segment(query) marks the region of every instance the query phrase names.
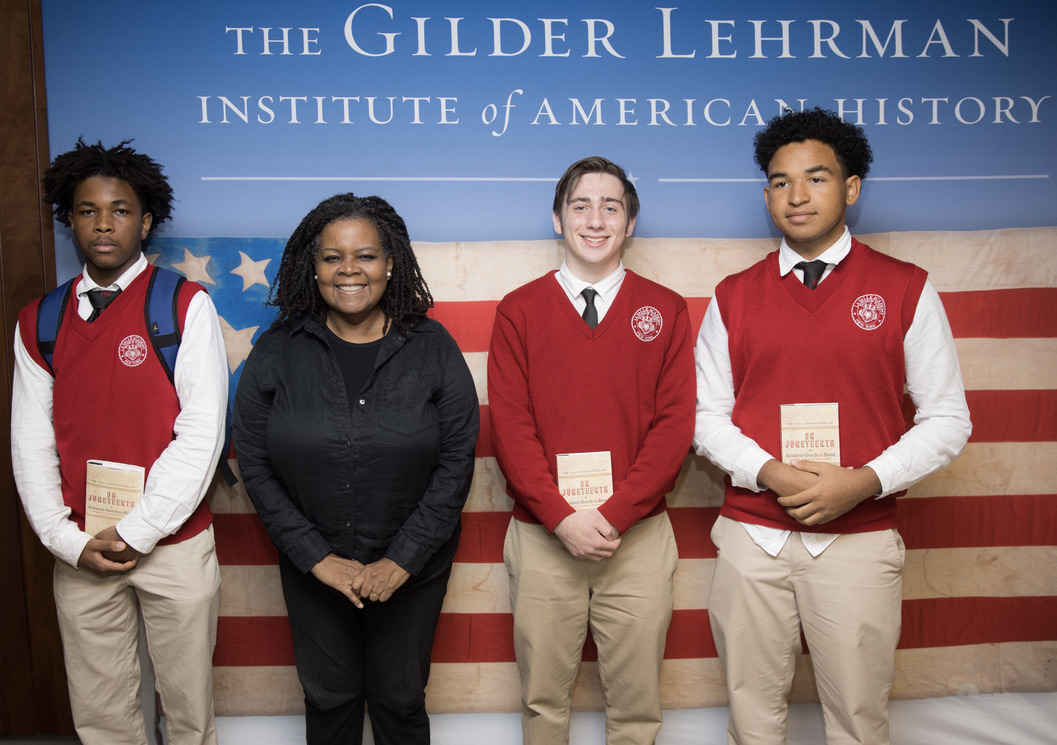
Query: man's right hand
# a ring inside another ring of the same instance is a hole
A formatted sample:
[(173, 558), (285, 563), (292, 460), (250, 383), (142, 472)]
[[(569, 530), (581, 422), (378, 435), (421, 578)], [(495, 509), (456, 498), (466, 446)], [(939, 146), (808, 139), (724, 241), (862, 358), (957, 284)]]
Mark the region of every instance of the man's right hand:
[(553, 531), (572, 556), (596, 561), (612, 556), (620, 544), (620, 533), (597, 509), (572, 513), (559, 522)]
[(127, 561), (114, 561), (108, 558), (103, 554), (120, 555), (127, 547), (124, 541), (115, 541), (90, 538), (79, 558), (77, 563), (78, 567), (102, 576), (123, 574), (134, 568), (138, 563), (138, 557)]
[(815, 474), (797, 469), (776, 459), (770, 459), (761, 469), (757, 478), (758, 485), (775, 492), (780, 497), (784, 497), (799, 493), (808, 489), (817, 483), (818, 478)]

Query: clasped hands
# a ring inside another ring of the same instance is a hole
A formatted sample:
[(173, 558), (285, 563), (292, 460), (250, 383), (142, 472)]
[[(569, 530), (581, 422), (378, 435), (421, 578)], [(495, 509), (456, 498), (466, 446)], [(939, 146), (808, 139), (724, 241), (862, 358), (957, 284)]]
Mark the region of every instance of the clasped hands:
[(366, 565), (358, 561), (342, 558), (332, 553), (327, 555), (311, 569), (311, 573), (320, 581), (345, 595), (353, 604), (362, 609), (366, 600), (373, 602), (386, 602), (398, 588), (404, 584), (410, 576), (408, 572), (390, 559), (384, 558)]
[(79, 557), (77, 566), (101, 576), (127, 573), (136, 566), (142, 554), (127, 544), (120, 536), (115, 526), (110, 526), (101, 531), (86, 544)]
[(779, 495), (778, 503), (785, 508), (788, 514), (802, 524), (809, 526), (828, 522), (848, 512), (861, 502), (880, 493), (881, 484), (875, 472), (870, 467), (854, 468), (843, 468), (830, 464), (807, 460), (795, 461), (788, 465), (773, 459), (765, 464), (758, 476), (758, 483)]
[(621, 540), (619, 531), (596, 509), (573, 512), (561, 520), (553, 531), (572, 556), (597, 561), (612, 556), (619, 546)]

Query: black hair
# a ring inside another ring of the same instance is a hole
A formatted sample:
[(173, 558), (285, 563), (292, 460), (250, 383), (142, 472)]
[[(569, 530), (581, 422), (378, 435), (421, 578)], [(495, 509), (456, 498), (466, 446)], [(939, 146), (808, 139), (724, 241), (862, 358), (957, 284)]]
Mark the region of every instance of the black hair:
[(811, 110), (780, 115), (770, 120), (765, 129), (757, 133), (754, 139), (755, 160), (765, 174), (776, 151), (787, 144), (815, 140), (831, 147), (842, 168), (844, 178), (857, 175), (860, 179), (865, 178), (873, 158), (871, 148), (862, 128), (845, 122), (835, 113), (817, 107)]
[(136, 194), (143, 212), (152, 214), (151, 229), (170, 219), (174, 193), (159, 163), (128, 146), (133, 140), (125, 140), (108, 150), (100, 142), (88, 146), (80, 136), (74, 149), (56, 156), (42, 178), (43, 201), (52, 205), (55, 219), (69, 227), (75, 190), (80, 183), (95, 176), (126, 181)]
[(352, 192), (333, 196), (323, 201), (305, 216), (286, 244), (277, 276), (269, 297), (269, 303), (281, 309), (275, 325), (288, 319), (306, 317), (324, 323), (328, 307), (319, 292), (314, 276), (314, 266), (318, 251), (320, 234), (331, 223), (350, 219), (362, 219), (371, 222), (378, 232), (385, 255), (393, 260), (392, 274), (379, 305), (386, 318), (386, 327), (391, 321), (406, 337), (433, 305), (433, 300), (414, 254), (405, 223), (388, 202), (377, 196), (356, 197)]
[(566, 202), (582, 177), (589, 173), (601, 173), (611, 175), (621, 181), (624, 191), (624, 199), (628, 221), (633, 220), (638, 214), (640, 205), (636, 189), (633, 183), (627, 176), (622, 167), (601, 156), (591, 156), (582, 159), (569, 166), (556, 185), (553, 206), (553, 213), (561, 217)]

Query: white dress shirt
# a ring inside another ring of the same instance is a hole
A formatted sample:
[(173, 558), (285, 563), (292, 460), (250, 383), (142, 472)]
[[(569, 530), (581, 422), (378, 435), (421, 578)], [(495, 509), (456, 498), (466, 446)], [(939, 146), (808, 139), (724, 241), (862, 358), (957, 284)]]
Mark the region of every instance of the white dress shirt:
[(618, 264), (618, 268), (610, 275), (598, 282), (594, 283), (587, 282), (575, 276), (564, 261), (561, 267), (556, 273), (556, 277), (576, 310), (582, 316), (587, 303), (581, 293), (587, 287), (593, 288), (597, 293), (594, 302), (600, 324), (619, 291), (626, 274), (622, 261)]
[[(971, 429), (957, 354), (947, 317), (936, 289), (926, 280), (904, 343), (907, 388), (916, 408), (914, 424), (902, 437), (867, 464), (882, 484), (880, 498), (902, 490), (949, 464), (963, 449)], [(698, 393), (694, 448), (729, 474), (734, 485), (761, 492), (757, 477), (764, 464), (773, 458), (731, 422), (734, 394), (727, 330), (716, 302), (709, 302), (696, 347)], [(770, 554), (777, 557), (791, 531), (742, 523), (755, 542)], [(822, 282), (851, 249), (851, 236), (847, 228), (841, 238), (818, 258), (828, 263)], [(816, 557), (837, 538), (837, 534), (799, 533), (805, 546)], [(781, 276), (793, 270), (802, 281), (802, 270), (792, 268), (803, 259), (783, 241), (778, 253)]]
[[(197, 508), (209, 486), (224, 443), (229, 378), (223, 338), (215, 307), (207, 293), (197, 293), (190, 302), (174, 371), (175, 388), (182, 408), (174, 423), (174, 438), (150, 469), (141, 503), (117, 524), (118, 533), (127, 544), (142, 553), (150, 553), (161, 539), (176, 532)], [(75, 566), (90, 536), (79, 529), (63, 500), (56, 440), (52, 422), (53, 377), (30, 357), (16, 326), (14, 347), (15, 359), (11, 422), (12, 462), (15, 479), (27, 517), (43, 544), (57, 557)], [(92, 310), (86, 291), (98, 286), (84, 270), (78, 288), (78, 314), (86, 320)], [(107, 289), (126, 288), (149, 264), (143, 256)], [(139, 416), (141, 412), (114, 412), (114, 416)]]

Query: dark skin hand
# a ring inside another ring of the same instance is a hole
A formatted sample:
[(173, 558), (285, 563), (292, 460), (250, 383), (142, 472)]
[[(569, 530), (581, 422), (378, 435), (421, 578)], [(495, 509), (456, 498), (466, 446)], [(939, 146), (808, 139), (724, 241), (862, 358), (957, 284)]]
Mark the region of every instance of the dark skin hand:
[(788, 514), (802, 524), (809, 526), (826, 523), (848, 512), (865, 499), (877, 496), (881, 490), (881, 485), (875, 472), (869, 466), (857, 469), (839, 467), (826, 463), (804, 460), (788, 464), (772, 459), (765, 464), (758, 476), (758, 483), (780, 495), (778, 501), (786, 510)]
[(136, 566), (141, 555), (138, 551), (127, 545), (119, 535), (115, 526), (111, 526), (98, 533), (96, 537), (90, 539), (83, 550), (78, 560), (77, 566), (101, 576), (126, 573)]
[(358, 561), (342, 558), (332, 553), (327, 555), (311, 569), (311, 574), (324, 584), (340, 592), (359, 608), (363, 608), (363, 603), (359, 594), (354, 588), (359, 577), (364, 569), (364, 565)]
[(364, 566), (363, 570), (353, 582), (353, 590), (362, 598), (375, 602), (386, 602), (399, 587), (403, 585), (410, 577), (409, 573), (390, 559), (383, 558)]

